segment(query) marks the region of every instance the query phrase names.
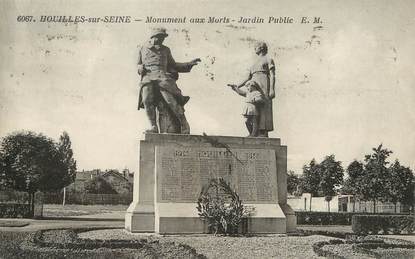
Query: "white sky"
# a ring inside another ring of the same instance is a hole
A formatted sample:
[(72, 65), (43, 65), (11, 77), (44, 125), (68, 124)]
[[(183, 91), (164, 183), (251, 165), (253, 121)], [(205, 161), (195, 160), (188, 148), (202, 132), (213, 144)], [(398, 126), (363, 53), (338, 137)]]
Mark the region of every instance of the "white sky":
[[(217, 1), (70, 1), (0, 1), (0, 138), (15, 130), (25, 129), (43, 133), (55, 139), (65, 130), (70, 135), (79, 169), (128, 167), (134, 171), (138, 170), (138, 144), (142, 133), (148, 126), (144, 111), (136, 111), (139, 78), (136, 72), (137, 46), (147, 40), (149, 28), (155, 26), (139, 22), (128, 24), (104, 24), (18, 23), (15, 18), (20, 15), (73, 15), (97, 16), (114, 15), (129, 15), (134, 18), (159, 17), (188, 17), (227, 16), (234, 19), (244, 16), (248, 17), (289, 16), (294, 18), (295, 24), (245, 24), (246, 28), (226, 26), (229, 24), (166, 24), (170, 36), (165, 41), (177, 61), (188, 61), (199, 56), (203, 62), (188, 74), (182, 74), (178, 83), (185, 94), (192, 97), (185, 109), (193, 134), (247, 136), (241, 113), (244, 100), (226, 87), (226, 83), (236, 83), (243, 77), (253, 53), (253, 39), (266, 41), (277, 66), (277, 98), (274, 103), (274, 121), (276, 130), (269, 136), (281, 138), (283, 144), (288, 146), (288, 168), (300, 172), (302, 167), (314, 157), (319, 161), (326, 155), (335, 154), (345, 167), (354, 159), (360, 159), (379, 143), (394, 151), (391, 158), (399, 158), (404, 165), (415, 168), (415, 17), (415, 2), (411, 1)], [(301, 16), (321, 16), (323, 29), (315, 29), (319, 24), (299, 24)], [(314, 38), (312, 44), (306, 43)]]

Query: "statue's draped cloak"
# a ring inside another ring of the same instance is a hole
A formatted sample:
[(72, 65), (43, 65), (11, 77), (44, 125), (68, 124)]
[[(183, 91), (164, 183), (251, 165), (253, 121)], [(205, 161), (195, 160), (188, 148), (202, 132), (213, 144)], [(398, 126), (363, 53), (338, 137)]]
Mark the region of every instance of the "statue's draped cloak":
[(142, 88), (147, 85), (152, 84), (153, 87), (159, 87), (161, 91), (167, 91), (181, 101), (183, 97), (181, 90), (177, 86), (176, 81), (178, 78), (178, 73), (190, 72), (192, 65), (189, 63), (176, 63), (172, 56), (170, 49), (163, 45), (157, 47), (149, 43), (140, 48), (140, 50), (137, 64), (145, 69), (145, 73), (141, 74), (141, 80), (139, 86), (139, 90), (138, 109), (144, 108), (142, 98)]
[(267, 56), (257, 56), (253, 64), (250, 68), (249, 73), (249, 79), (255, 81), (259, 86), (265, 97), (265, 100), (263, 104), (259, 106), (259, 121), (258, 130), (273, 131), (273, 119), (272, 100), (269, 95), (270, 91), (270, 71), (275, 69), (275, 65), (273, 60)]

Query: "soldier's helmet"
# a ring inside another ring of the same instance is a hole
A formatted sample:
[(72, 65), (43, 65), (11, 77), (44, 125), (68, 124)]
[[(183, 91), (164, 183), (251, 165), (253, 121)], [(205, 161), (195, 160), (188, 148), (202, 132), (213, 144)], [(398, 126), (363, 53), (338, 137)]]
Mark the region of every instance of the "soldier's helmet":
[(164, 28), (153, 28), (151, 32), (151, 37), (149, 38), (152, 38), (160, 35), (161, 36), (167, 37), (169, 35), (166, 33), (166, 29)]

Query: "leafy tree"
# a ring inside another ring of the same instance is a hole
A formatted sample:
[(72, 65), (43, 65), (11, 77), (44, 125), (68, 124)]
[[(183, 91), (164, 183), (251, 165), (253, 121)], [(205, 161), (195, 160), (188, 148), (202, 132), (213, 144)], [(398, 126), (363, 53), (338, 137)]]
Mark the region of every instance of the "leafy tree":
[(324, 160), (319, 164), (320, 172), (320, 181), (319, 186), (322, 193), (325, 197), (328, 204), (328, 210), (330, 213), (330, 202), (332, 198), (336, 193), (335, 188), (340, 186), (343, 181), (343, 169), (340, 161), (336, 161), (334, 155), (329, 155), (331, 156), (326, 156)]
[(372, 200), (374, 208), (374, 214), (376, 211), (376, 201), (386, 201), (388, 194), (387, 187), (388, 177), (389, 171), (387, 166), (389, 162), (386, 161), (392, 151), (382, 147), (382, 144), (377, 147), (378, 148), (373, 148), (373, 153), (365, 156), (364, 163), (364, 174), (360, 177), (358, 190), (357, 190), (360, 197), (364, 200)]
[(311, 211), (312, 197), (318, 197), (321, 193), (320, 187), (321, 177), (321, 170), (320, 165), (316, 162), (314, 158), (310, 161), (310, 162), (308, 166), (305, 165), (303, 168), (303, 174), (301, 178), (302, 179), (300, 187), (304, 193), (305, 192), (311, 193), (310, 204), (310, 209)]
[(85, 186), (85, 190), (89, 193), (96, 194), (117, 194), (117, 193), (109, 183), (101, 176), (98, 176), (86, 182)]
[(314, 158), (310, 161), (310, 162), (308, 166), (304, 166), (303, 169), (303, 177), (302, 188), (304, 192), (307, 192), (312, 194), (312, 196), (318, 196), (321, 192), (319, 186), (320, 188), (321, 176), (321, 170), (320, 165), (316, 162)]
[(359, 180), (360, 178), (364, 173), (363, 163), (359, 162), (361, 161), (354, 160), (354, 161), (350, 163), (346, 170), (347, 174), (347, 177), (342, 188), (342, 193), (344, 194), (348, 194), (357, 195), (358, 193)]
[(60, 150), (60, 145), (56, 143), (51, 139), (43, 135), (28, 131), (21, 131), (9, 135), (3, 138), (0, 145), (0, 182), (3, 186), (12, 188), (16, 190), (29, 192), (33, 206), (33, 199), (35, 191), (53, 191), (58, 190), (70, 183), (72, 178), (68, 174), (69, 170), (67, 165), (64, 161), (64, 156)]
[(69, 136), (67, 132), (64, 131), (60, 137), (58, 145), (58, 149), (62, 157), (62, 161), (67, 169), (67, 173), (63, 176), (66, 178), (62, 179), (66, 184), (64, 185), (66, 186), (73, 182), (75, 180), (76, 174), (76, 162), (73, 157), (73, 152), (71, 146), (71, 141)]
[(287, 174), (287, 192), (291, 194), (293, 194), (297, 192), (300, 187), (300, 182), (301, 180), (299, 176), (294, 173), (294, 171), (289, 171)]
[(401, 165), (397, 159), (389, 169), (390, 174), (387, 180), (387, 185), (388, 195), (387, 200), (395, 204), (395, 214), (396, 212), (396, 208), (397, 202), (401, 202), (402, 204), (409, 205), (413, 205), (414, 201), (414, 177), (413, 173), (410, 168)]

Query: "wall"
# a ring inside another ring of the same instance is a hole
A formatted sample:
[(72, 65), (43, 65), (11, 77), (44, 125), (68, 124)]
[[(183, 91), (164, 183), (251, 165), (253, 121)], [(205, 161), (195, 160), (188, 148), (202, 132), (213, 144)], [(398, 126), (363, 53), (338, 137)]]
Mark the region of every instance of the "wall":
[[(341, 195), (339, 196), (334, 196), (330, 202), (330, 212), (362, 212), (373, 213), (373, 201), (354, 201), (353, 195)], [(313, 211), (328, 212), (328, 205), (324, 197), (311, 197), (311, 194), (305, 192), (302, 196), (298, 197), (288, 197), (287, 203), (296, 211)], [(388, 202), (384, 203), (380, 202), (376, 202), (376, 213), (395, 213), (395, 204)], [(399, 202), (396, 207), (396, 213), (403, 213), (407, 211)], [(309, 204), (311, 199), (311, 205)]]

